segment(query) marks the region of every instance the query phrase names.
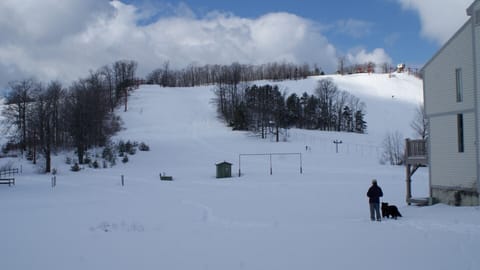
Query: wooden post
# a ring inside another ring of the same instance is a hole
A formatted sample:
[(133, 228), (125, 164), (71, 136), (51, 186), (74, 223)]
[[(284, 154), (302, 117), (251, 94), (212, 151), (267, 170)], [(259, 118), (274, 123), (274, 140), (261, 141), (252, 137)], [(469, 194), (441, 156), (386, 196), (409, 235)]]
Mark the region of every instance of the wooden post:
[(302, 155), (300, 152), (300, 174), (304, 173), (303, 172), (302, 165)]
[(410, 164), (406, 164), (406, 200), (409, 206), (410, 204), (411, 206), (410, 200), (412, 196), (411, 191), (411, 166)]
[(121, 183), (123, 187), (124, 185), (124, 175), (121, 175)]
[(238, 175), (240, 178), (241, 174), (241, 155), (239, 155), (239, 164), (238, 162), (239, 166)]
[(273, 172), (272, 167), (272, 154), (270, 154), (270, 174), (271, 176)]
[(334, 140), (333, 142), (336, 146), (336, 153), (338, 153), (338, 145), (341, 144), (342, 144), (342, 143), (341, 139), (340, 141), (338, 140)]

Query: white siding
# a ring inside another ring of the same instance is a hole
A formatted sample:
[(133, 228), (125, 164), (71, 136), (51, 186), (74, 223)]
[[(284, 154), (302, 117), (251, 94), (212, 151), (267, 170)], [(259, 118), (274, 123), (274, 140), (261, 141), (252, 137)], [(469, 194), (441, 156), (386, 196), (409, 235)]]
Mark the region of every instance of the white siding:
[[(447, 43), (425, 66), (423, 70), (424, 78), (424, 96), (426, 113), (430, 121), (429, 157), (431, 194), (442, 202), (457, 205), (479, 205), (478, 191), (480, 190), (479, 183), (478, 168), (480, 168), (479, 150), (480, 144), (480, 107), (480, 51), (480, 26), (475, 24), (475, 17), (471, 17), (464, 25)], [(462, 70), (463, 96), (462, 102), (456, 102), (456, 88), (455, 71), (458, 67)], [(458, 113), (463, 115), (464, 152), (458, 152), (458, 138), (457, 117)], [(478, 0), (470, 8), (468, 13), (473, 13), (480, 8), (480, 1)]]
[(430, 146), (431, 185), (435, 186), (465, 188), (469, 189), (476, 188), (476, 158), (474, 113), (463, 114), (464, 126), (464, 153), (458, 153), (457, 126), (457, 114), (433, 117), (430, 120), (431, 129)]
[[(477, 114), (480, 113), (480, 108), (477, 107), (480, 106), (480, 66), (480, 25), (476, 24), (476, 19), (478, 23), (478, 18), (472, 18), (473, 31), (473, 35), (475, 55), (476, 57), (475, 61), (476, 67), (476, 73), (474, 79), (476, 82), (475, 88), (476, 87), (477, 108), (476, 110), (477, 118), (477, 128), (480, 129), (480, 115)], [(480, 10), (480, 3), (478, 0), (473, 6), (473, 15), (476, 16), (478, 10)], [(477, 140), (476, 138), (477, 144), (476, 143), (477, 150), (477, 155), (480, 153), (478, 147), (479, 147), (480, 139), (478, 136), (480, 136), (480, 130), (477, 130)], [(480, 191), (480, 177), (477, 177), (477, 191)], [(477, 162), (480, 162), (480, 158), (477, 156)], [(477, 164), (477, 168), (480, 168), (480, 164)]]
[[(429, 62), (424, 70), (425, 94), (425, 106), (427, 115), (433, 115), (441, 113), (462, 111), (474, 108), (474, 88), (472, 34), (472, 25), (468, 22), (430, 62)], [(463, 102), (456, 103), (456, 92), (455, 69), (462, 68), (463, 90)]]

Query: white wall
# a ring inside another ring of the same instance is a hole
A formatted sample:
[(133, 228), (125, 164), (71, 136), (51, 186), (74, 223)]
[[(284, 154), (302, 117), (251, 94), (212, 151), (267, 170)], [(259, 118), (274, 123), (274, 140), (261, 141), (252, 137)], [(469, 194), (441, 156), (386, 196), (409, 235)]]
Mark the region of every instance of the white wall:
[(430, 144), (431, 154), (430, 158), (431, 174), (431, 182), (432, 186), (452, 187), (459, 188), (472, 189), (476, 188), (476, 157), (475, 134), (475, 121), (474, 112), (463, 114), (464, 126), (464, 152), (459, 154), (458, 149), (457, 120), (457, 114), (434, 117), (430, 118), (431, 130)]
[[(426, 112), (430, 119), (430, 179), (432, 187), (444, 187), (458, 189), (477, 189), (477, 159), (475, 103), (473, 46), (472, 31), (472, 24), (469, 20), (427, 65), (424, 69), (425, 101)], [(458, 153), (458, 146), (457, 114), (463, 113), (464, 125), (464, 153)], [(456, 68), (462, 68), (463, 99), (460, 103), (456, 101), (456, 85), (455, 72)]]
[[(474, 82), (473, 78), (472, 35), (472, 31), (471, 24), (468, 24), (447, 44), (425, 68), (424, 78), (426, 90), (425, 93), (425, 106), (427, 115), (432, 115), (440, 113), (460, 111), (474, 108)], [(463, 102), (459, 103), (456, 102), (456, 87), (455, 72), (456, 68), (462, 68), (463, 82)]]

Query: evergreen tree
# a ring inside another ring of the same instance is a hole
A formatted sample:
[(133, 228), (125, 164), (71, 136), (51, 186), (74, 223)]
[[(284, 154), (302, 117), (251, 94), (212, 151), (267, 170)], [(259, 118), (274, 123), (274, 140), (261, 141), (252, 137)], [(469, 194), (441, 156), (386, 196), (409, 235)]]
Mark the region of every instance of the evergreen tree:
[(365, 121), (364, 120), (364, 113), (360, 110), (359, 110), (355, 112), (355, 132), (360, 133), (365, 133), (366, 131), (367, 126)]
[(353, 123), (353, 119), (352, 110), (348, 107), (350, 106), (345, 106), (343, 110), (342, 117), (342, 121), (341, 129), (342, 131), (353, 132), (354, 128)]
[(234, 117), (232, 123), (233, 130), (247, 130), (248, 128), (249, 123), (247, 113), (248, 115), (247, 109), (244, 102), (241, 102), (237, 107), (235, 110)]
[(301, 108), (300, 100), (297, 95), (294, 93), (287, 98), (286, 103), (286, 125), (289, 127), (294, 126), (301, 127), (301, 123), (300, 122), (302, 117), (301, 114), (302, 109)]

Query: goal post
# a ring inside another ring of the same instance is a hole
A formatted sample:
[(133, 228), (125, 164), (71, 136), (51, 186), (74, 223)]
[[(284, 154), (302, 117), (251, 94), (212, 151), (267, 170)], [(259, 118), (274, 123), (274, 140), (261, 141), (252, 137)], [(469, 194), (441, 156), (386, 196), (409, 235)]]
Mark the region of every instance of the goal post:
[(273, 173), (273, 164), (272, 157), (275, 156), (298, 156), (299, 164), (299, 170), (301, 175), (303, 173), (302, 162), (302, 154), (300, 153), (254, 153), (252, 154), (239, 154), (238, 161), (238, 175), (240, 178), (241, 174), (241, 161), (242, 157), (255, 156), (264, 156), (269, 157), (270, 173), (271, 176)]

